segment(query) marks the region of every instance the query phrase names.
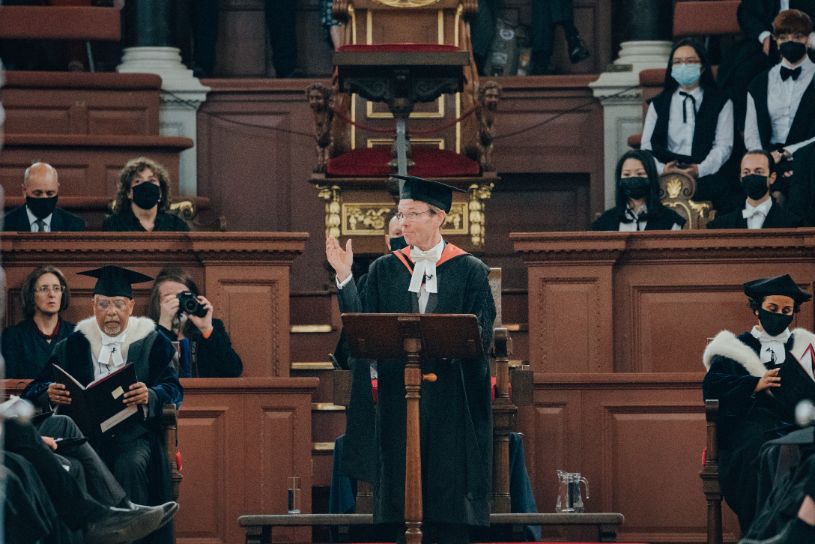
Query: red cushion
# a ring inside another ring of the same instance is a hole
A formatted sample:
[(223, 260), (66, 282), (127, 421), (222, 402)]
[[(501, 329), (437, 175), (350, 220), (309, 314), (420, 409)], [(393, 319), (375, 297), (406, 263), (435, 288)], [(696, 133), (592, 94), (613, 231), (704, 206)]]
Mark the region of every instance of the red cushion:
[(392, 43), (390, 44), (352, 44), (344, 45), (338, 48), (338, 52), (420, 52), (425, 53), (442, 52), (459, 51), (460, 49), (454, 45), (450, 45), (426, 43)]
[[(424, 146), (413, 146), (411, 157), (416, 166), (409, 168), (409, 174), (420, 177), (453, 177), (476, 176), (480, 175), (480, 167), (477, 162), (467, 157), (448, 150), (442, 150)], [(395, 172), (388, 164), (392, 159), (390, 147), (376, 147), (372, 148), (357, 149), (329, 160), (326, 173), (330, 177), (386, 177)]]
[(176, 453), (176, 459), (177, 469), (180, 473), (181, 472), (183, 467), (182, 461), (182, 457), (180, 449), (177, 448)]

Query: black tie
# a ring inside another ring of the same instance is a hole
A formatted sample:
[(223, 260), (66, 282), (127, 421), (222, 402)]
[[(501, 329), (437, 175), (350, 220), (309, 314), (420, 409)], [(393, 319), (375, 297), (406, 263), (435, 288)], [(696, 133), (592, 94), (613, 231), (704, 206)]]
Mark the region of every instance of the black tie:
[(801, 73), (802, 69), (800, 66), (794, 69), (792, 69), (782, 66), (780, 70), (780, 74), (782, 81), (786, 81), (790, 76), (796, 82)]
[(38, 219), (34, 222), (37, 228), (36, 232), (44, 232), (45, 230), (45, 223), (43, 219)]
[(696, 102), (694, 97), (690, 94), (680, 90), (680, 95), (684, 97), (683, 102), (683, 123), (687, 123), (687, 111), (686, 107), (689, 100), (690, 101), (694, 117), (695, 120), (696, 108)]

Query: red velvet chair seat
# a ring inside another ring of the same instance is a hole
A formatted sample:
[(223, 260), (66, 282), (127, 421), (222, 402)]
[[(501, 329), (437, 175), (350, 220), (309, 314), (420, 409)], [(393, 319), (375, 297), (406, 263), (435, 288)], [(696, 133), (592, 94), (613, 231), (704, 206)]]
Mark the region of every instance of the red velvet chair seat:
[[(467, 157), (448, 150), (443, 150), (422, 146), (414, 146), (410, 158), (415, 162), (415, 166), (409, 168), (409, 174), (421, 177), (457, 177), (480, 176), (480, 165), (475, 161)], [(386, 177), (395, 172), (388, 164), (392, 159), (391, 151), (390, 147), (356, 149), (328, 160), (326, 171), (327, 177)]]

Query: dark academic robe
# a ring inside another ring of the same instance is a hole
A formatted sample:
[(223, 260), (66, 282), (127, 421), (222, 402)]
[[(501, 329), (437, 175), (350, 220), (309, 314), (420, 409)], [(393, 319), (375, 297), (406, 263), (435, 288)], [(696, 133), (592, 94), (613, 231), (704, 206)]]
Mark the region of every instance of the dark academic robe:
[[(471, 360), (436, 360), (423, 362), (423, 373), (434, 372), (439, 377), (435, 383), (423, 382), (421, 388), (421, 429), (424, 521), (484, 526), (489, 524), (492, 454), (492, 422), (489, 363), (486, 356), (496, 312), (488, 281), (488, 268), (479, 260), (448, 243), (437, 266), (439, 293), (430, 295), (426, 313), (450, 313), (473, 314), (478, 318), (485, 356)], [(404, 520), (405, 428), (406, 410), (402, 360), (378, 360), (378, 403), (373, 405), (368, 361), (353, 360), (352, 397), (348, 414), (343, 472), (350, 477), (373, 482), (375, 493), (374, 518), (377, 523), (398, 523)], [(418, 313), (417, 295), (408, 291), (411, 275), (410, 248), (376, 259), (370, 268), (363, 303), (353, 281), (339, 291), (342, 312)]]
[[(213, 319), (213, 331), (209, 338), (205, 339), (199, 330), (193, 326), (187, 337), (190, 342), (190, 350), (191, 366), (194, 377), (239, 377), (243, 369), (242, 361), (233, 348), (228, 334), (222, 321), (218, 319)], [(171, 331), (160, 325), (157, 325), (157, 331), (161, 332), (169, 341), (176, 341), (176, 335)]]
[(23, 379), (33, 379), (40, 375), (45, 367), (56, 344), (73, 333), (75, 324), (59, 319), (59, 330), (54, 338), (49, 342), (40, 334), (33, 319), (27, 319), (3, 330), (2, 336), (2, 353), (5, 360), (6, 370), (6, 378)]
[(815, 143), (811, 143), (798, 150), (792, 157), (795, 165), (786, 206), (790, 212), (804, 219), (806, 226), (815, 226)]
[[(786, 139), (783, 145), (792, 145), (815, 136), (815, 76), (803, 94)], [(771, 142), (772, 134), (772, 122), (768, 107), (768, 69), (758, 75), (749, 85), (748, 92), (753, 98), (755, 104), (758, 129), (763, 149), (770, 151), (774, 149)]]
[[(86, 227), (85, 221), (78, 216), (59, 208), (55, 208), (52, 214), (52, 218), (50, 224), (51, 232), (70, 231), (84, 231)], [(5, 215), (3, 226), (3, 231), (8, 231), (31, 232), (31, 227), (25, 205), (12, 210)]]
[[(738, 516), (743, 533), (749, 528), (756, 514), (759, 476), (758, 463), (760, 449), (764, 443), (784, 435), (797, 428), (793, 423), (796, 400), (815, 397), (815, 383), (808, 376), (791, 381), (795, 375), (787, 365), (799, 365), (795, 358), (801, 358), (809, 344), (815, 343), (815, 335), (803, 329), (795, 329), (786, 345), (785, 361), (781, 364), (762, 363), (759, 356), (761, 345), (748, 331), (737, 337), (728, 331), (721, 331), (706, 348), (703, 359), (707, 372), (703, 382), (704, 399), (719, 399), (718, 435), (720, 452), (720, 478), (723, 494), (728, 504)], [(760, 378), (766, 371), (778, 367), (782, 367), (782, 386), (772, 393), (762, 392), (754, 395), (754, 390)]]
[[(133, 213), (131, 209), (127, 209), (109, 216), (103, 221), (102, 231), (129, 232), (146, 232), (146, 230)], [(191, 230), (186, 222), (175, 214), (163, 212), (159, 212), (155, 219), (153, 232), (162, 231), (180, 231), (185, 232)]]
[[(805, 226), (803, 221), (797, 216), (785, 210), (773, 202), (761, 229), (776, 228), (793, 228)], [(725, 214), (717, 217), (707, 224), (707, 228), (714, 229), (747, 229), (747, 220), (743, 217), (742, 212), (744, 208)]]
[[(676, 212), (668, 208), (663, 206), (656, 216), (649, 215), (644, 231), (665, 230), (671, 230), (674, 224), (684, 225), (687, 221)], [(597, 219), (591, 224), (591, 230), (598, 231), (619, 231), (621, 213), (617, 206), (606, 211)]]
[[(145, 383), (149, 389), (148, 415), (144, 422), (131, 422), (93, 445), (109, 467), (133, 501), (142, 504), (155, 505), (172, 500), (171, 484), (160, 422), (162, 405), (173, 403), (179, 408), (183, 400), (183, 390), (172, 362), (175, 351), (169, 340), (155, 330), (155, 322), (146, 318), (130, 317), (127, 339), (128, 345), (127, 361), (135, 364), (137, 378)], [(55, 346), (52, 361), (62, 367), (84, 386), (94, 380), (93, 353), (101, 347), (101, 338), (92, 317), (77, 323), (75, 332)], [(134, 490), (134, 482), (123, 480), (123, 475), (115, 469), (116, 458), (138, 448), (149, 452), (149, 465), (147, 471), (147, 489)], [(48, 409), (47, 387), (53, 380), (53, 370), (47, 367), (40, 376), (29, 384), (21, 396), (43, 408)], [(172, 525), (169, 524), (143, 541), (155, 544), (169, 544), (173, 542)], [(139, 494), (144, 495), (146, 501), (137, 498)]]

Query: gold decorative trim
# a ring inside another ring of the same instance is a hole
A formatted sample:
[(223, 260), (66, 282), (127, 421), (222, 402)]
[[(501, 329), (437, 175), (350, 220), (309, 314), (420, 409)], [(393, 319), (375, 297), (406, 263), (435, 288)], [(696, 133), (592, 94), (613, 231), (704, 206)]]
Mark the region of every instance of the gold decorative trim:
[(301, 334), (324, 333), (328, 333), (333, 332), (333, 327), (329, 324), (302, 324), (298, 325), (291, 325), (290, 330), (291, 334)]
[(340, 236), (341, 216), (341, 191), (339, 186), (323, 186), (318, 188), (318, 197), (325, 201), (325, 231), (326, 237), (331, 236), (337, 238)]
[(347, 409), (343, 406), (339, 405), (329, 402), (317, 402), (312, 404), (312, 411), (325, 412), (343, 412)]
[(376, 203), (343, 203), (341, 214), (341, 225), (342, 234), (348, 236), (352, 235), (361, 236), (384, 236), (385, 228), (385, 218), (394, 205), (388, 203), (378, 202)]
[[(445, 109), (444, 94), (437, 99), (437, 110), (428, 112), (411, 112), (409, 118), (412, 119), (437, 119), (445, 117)], [(393, 119), (392, 113), (388, 112), (374, 112), (373, 107), (373, 102), (367, 101), (366, 104), (366, 117), (372, 119)]]
[(334, 370), (334, 366), (332, 362), (328, 361), (318, 361), (314, 362), (291, 362), (291, 370)]
[[(424, 143), (433, 143), (437, 144), (439, 150), (445, 150), (446, 143), (444, 138), (411, 138), (410, 140), (411, 144)], [(385, 137), (387, 138), (368, 138), (366, 142), (367, 148), (372, 148), (375, 146), (392, 145), (395, 139)]]
[(444, 17), (443, 10), (439, 9), (437, 12), (437, 36), (438, 44), (442, 45), (446, 43), (444, 40), (445, 36)]
[(486, 206), (485, 201), (491, 198), (491, 193), (494, 186), (491, 182), (482, 184), (473, 184), (469, 186), (468, 191), (469, 201), (468, 206), (470, 225), (469, 233), (474, 246), (479, 247), (483, 247), (485, 240), (485, 226), (486, 214), (485, 210)]
[(458, 48), (460, 45), (460, 32), (459, 28), (462, 15), (464, 9), (463, 4), (459, 3), (456, 10), (454, 20), (454, 45)]
[(454, 202), (451, 207), (450, 213), (446, 217), (445, 222), (442, 226), (442, 233), (449, 235), (466, 235), (469, 233), (470, 223), (469, 215), (467, 212), (468, 204), (465, 202)]
[(369, 9), (366, 12), (366, 45), (372, 45), (373, 41), (372, 34), (373, 22), (373, 11)]
[(312, 449), (313, 453), (330, 452), (334, 452), (334, 442), (313, 442)]
[(349, 3), (348, 9), (348, 13), (351, 20), (352, 38), (352, 44), (357, 45), (357, 24), (355, 12), (353, 5)]

